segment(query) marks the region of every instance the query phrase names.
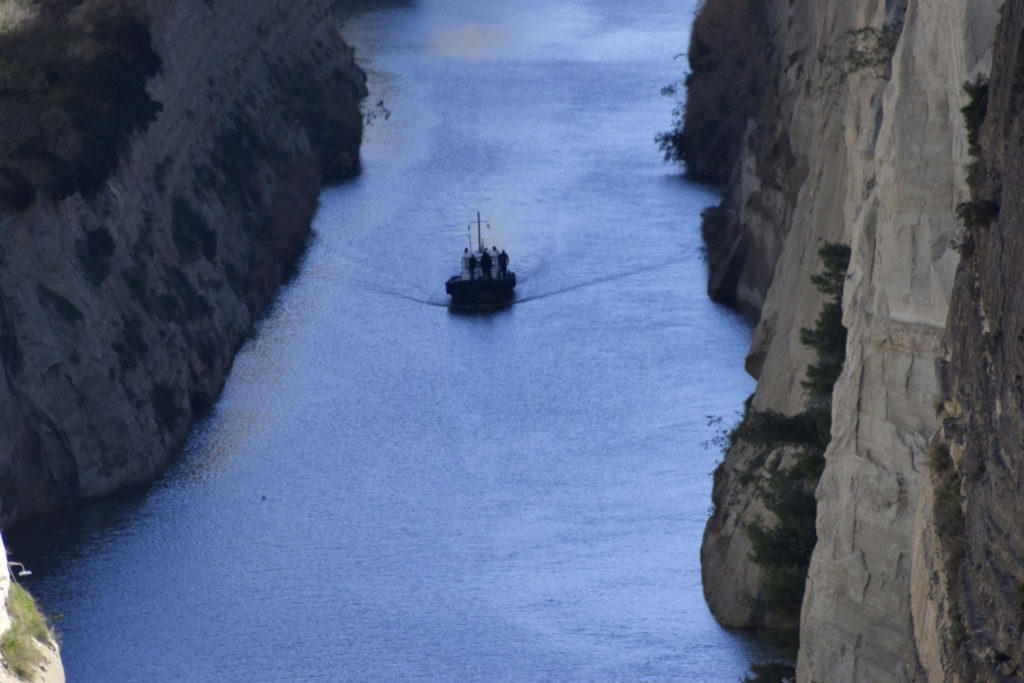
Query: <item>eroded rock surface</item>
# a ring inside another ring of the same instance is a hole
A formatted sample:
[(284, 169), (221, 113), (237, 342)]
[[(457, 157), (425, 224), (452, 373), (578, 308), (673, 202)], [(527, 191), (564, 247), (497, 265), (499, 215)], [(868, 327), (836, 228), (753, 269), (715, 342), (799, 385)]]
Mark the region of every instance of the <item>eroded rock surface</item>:
[(57, 203), (43, 199), (23, 214), (3, 216), (0, 226), (0, 435), (0, 525), (47, 509), (149, 482), (179, 449), (193, 420), (217, 397), (236, 350), (303, 247), (321, 182), (357, 173), (365, 77), (341, 37), (326, 0), (275, 0), (212, 2), (142, 2), (163, 67), (147, 88), (163, 108), (157, 119), (132, 141), (114, 176), (89, 200), (77, 194)]

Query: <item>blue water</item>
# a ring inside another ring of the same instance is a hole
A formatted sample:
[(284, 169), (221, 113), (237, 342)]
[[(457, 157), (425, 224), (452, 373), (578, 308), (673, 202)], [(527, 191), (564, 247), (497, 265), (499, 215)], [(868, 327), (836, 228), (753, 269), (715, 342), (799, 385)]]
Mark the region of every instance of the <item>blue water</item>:
[[(716, 625), (702, 598), (698, 546), (710, 503), (711, 472), (719, 455), (701, 444), (714, 435), (707, 415), (732, 415), (753, 386), (741, 368), (750, 333), (749, 322), (707, 300), (698, 226), (700, 209), (717, 198), (662, 163), (652, 135), (668, 126), (672, 104), (658, 90), (681, 75), (694, 2), (578, 0), (509, 3), (421, 0), (358, 13), (343, 28), (370, 76), (369, 108), (382, 99), (386, 110), (367, 129), (361, 178), (323, 191), (312, 242), (299, 272), (240, 353), (220, 401), (192, 434), (184, 454), (150, 490), (46, 517), (9, 534), (10, 552), (35, 572), (27, 584), (57, 621), (69, 680), (600, 680), (617, 679), (738, 680), (758, 653), (755, 644)], [(490, 225), (483, 239), (508, 251), (520, 281), (517, 306), (482, 317), (448, 313), (442, 283), (455, 269), (477, 209)]]

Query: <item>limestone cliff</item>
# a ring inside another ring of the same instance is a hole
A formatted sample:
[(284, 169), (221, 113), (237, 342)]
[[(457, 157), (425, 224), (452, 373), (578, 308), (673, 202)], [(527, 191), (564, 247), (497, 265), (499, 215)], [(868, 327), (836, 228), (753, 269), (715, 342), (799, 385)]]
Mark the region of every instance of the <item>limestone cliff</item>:
[(342, 39), (326, 0), (190, 1), (170, 2), (141, 2), (163, 69), (147, 83), (150, 95), (163, 106), (155, 121), (132, 138), (114, 173), (93, 196), (43, 197), (24, 212), (0, 217), (0, 455), (0, 525), (38, 512), (149, 482), (181, 447), (192, 422), (218, 396), (235, 351), (301, 251), (322, 181), (357, 173), (365, 78)]
[[(799, 328), (809, 326), (821, 301), (808, 278), (816, 269), (815, 251), (822, 241), (848, 243), (852, 251), (843, 302), (843, 323), (848, 329), (845, 369), (833, 392), (831, 440), (817, 494), (817, 544), (810, 564), (801, 616), (798, 676), (801, 680), (939, 680), (950, 670), (934, 632), (944, 616), (942, 565), (935, 553), (934, 476), (925, 461), (929, 443), (939, 428), (940, 379), (937, 372), (959, 257), (954, 245), (961, 235), (955, 207), (968, 199), (969, 140), (960, 111), (969, 101), (960, 84), (989, 73), (1001, 2), (997, 0), (858, 0), (842, 4), (783, 0), (763, 3), (771, 58), (761, 107), (748, 123), (742, 152), (721, 205), (704, 229), (725, 245), (709, 248), (710, 257), (734, 259), (711, 264), (711, 273), (732, 272), (723, 294), (762, 312), (746, 366), (759, 379), (752, 407), (795, 415), (809, 400), (799, 381), (810, 358), (799, 342)], [(724, 623), (758, 626), (762, 617), (736, 594), (757, 598), (763, 579), (750, 560), (745, 525), (763, 515), (754, 497), (759, 468), (742, 444), (728, 452), (715, 488), (716, 512), (704, 537), (705, 590), (713, 610)]]

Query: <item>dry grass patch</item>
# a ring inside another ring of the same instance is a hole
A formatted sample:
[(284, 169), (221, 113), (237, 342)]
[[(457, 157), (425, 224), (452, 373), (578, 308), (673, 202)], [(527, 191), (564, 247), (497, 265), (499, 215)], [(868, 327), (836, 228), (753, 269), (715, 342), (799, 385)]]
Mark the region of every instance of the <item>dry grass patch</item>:
[(0, 637), (0, 648), (5, 666), (21, 678), (29, 680), (44, 659), (44, 648), (48, 648), (54, 636), (31, 595), (17, 583), (12, 582), (7, 602), (7, 608), (11, 618), (11, 628)]

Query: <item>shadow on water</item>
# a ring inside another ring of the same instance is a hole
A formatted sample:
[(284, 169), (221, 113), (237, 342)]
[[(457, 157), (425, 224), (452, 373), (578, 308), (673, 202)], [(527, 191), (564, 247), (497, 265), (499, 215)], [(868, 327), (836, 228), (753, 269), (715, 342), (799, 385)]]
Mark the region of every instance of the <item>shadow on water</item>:
[(4, 530), (4, 538), (9, 558), (21, 562), (33, 572), (33, 577), (21, 580), (31, 589), (32, 581), (45, 579), (47, 575), (63, 574), (65, 565), (71, 565), (79, 558), (90, 554), (97, 544), (108, 544), (119, 535), (138, 518), (150, 491), (148, 488), (107, 498), (71, 508), (63, 508), (37, 517)]
[(415, 0), (334, 0), (331, 4), (331, 9), (334, 14), (342, 18), (348, 18), (355, 17), (368, 12), (386, 9), (408, 8), (415, 4)]

